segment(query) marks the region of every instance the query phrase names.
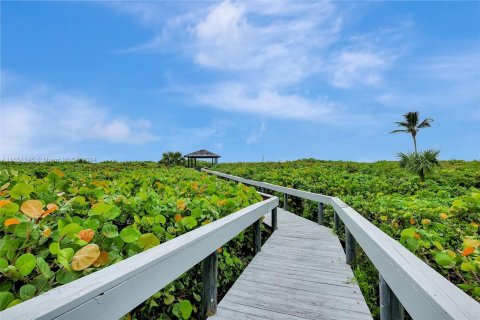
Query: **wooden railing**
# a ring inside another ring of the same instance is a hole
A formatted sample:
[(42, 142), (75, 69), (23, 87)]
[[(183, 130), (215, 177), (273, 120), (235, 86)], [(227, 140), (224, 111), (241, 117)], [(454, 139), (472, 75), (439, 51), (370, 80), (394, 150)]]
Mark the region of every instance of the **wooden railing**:
[(263, 182), (256, 181), (214, 171), (201, 169), (205, 172), (236, 181), (265, 190), (270, 190), (284, 194), (284, 208), (286, 209), (288, 196), (293, 196), (318, 202), (318, 220), (319, 224), (324, 224), (324, 204), (333, 206), (334, 212), (334, 225), (336, 230), (340, 231), (340, 223), (343, 222), (345, 229), (347, 263), (352, 263), (355, 259), (356, 243), (358, 243), (379, 272), (380, 278), (380, 319), (404, 319), (404, 307), (414, 319), (426, 320), (451, 319), (459, 319), (480, 320), (480, 304), (442, 276), (395, 240), (368, 221), (361, 215), (338, 198), (285, 187)]
[(270, 197), (265, 200), (238, 211), (223, 218), (189, 232), (148, 250), (65, 285), (58, 287), (20, 304), (0, 312), (0, 320), (57, 319), (117, 319), (124, 315), (191, 268), (199, 262), (203, 263), (203, 282), (202, 311), (205, 317), (215, 312), (217, 300), (217, 286), (216, 282), (217, 268), (217, 249), (253, 224), (254, 233), (255, 251), (259, 252), (261, 245), (260, 222), (264, 215), (271, 211), (274, 216), (279, 202), (278, 197)]

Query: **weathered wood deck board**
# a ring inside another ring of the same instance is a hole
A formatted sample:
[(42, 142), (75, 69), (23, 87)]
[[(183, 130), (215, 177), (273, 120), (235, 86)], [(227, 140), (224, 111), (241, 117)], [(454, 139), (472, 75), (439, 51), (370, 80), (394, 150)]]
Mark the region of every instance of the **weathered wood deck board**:
[[(214, 320), (235, 319), (281, 319), (348, 319), (355, 320), (372, 318), (363, 296), (355, 281), (350, 266), (346, 264), (345, 255), (337, 237), (330, 229), (278, 208), (278, 228), (262, 247), (262, 251), (257, 254), (219, 304), (217, 315), (209, 318)], [(270, 225), (271, 217), (267, 215), (264, 222)]]

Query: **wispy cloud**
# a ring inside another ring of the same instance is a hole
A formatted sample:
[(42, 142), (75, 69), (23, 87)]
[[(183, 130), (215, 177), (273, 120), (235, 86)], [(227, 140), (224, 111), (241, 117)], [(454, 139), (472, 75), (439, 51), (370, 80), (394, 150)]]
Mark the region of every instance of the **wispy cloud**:
[(359, 85), (372, 87), (381, 83), (383, 71), (387, 70), (393, 59), (385, 50), (379, 50), (374, 34), (352, 36), (343, 34), (343, 22), (346, 15), (336, 3), (328, 1), (224, 1), (212, 3), (196, 3), (165, 19), (161, 13), (157, 19), (150, 13), (161, 10), (163, 3), (158, 4), (146, 3), (143, 9), (141, 3), (130, 4), (120, 3), (121, 11), (131, 14), (143, 25), (149, 26), (155, 31), (152, 41), (136, 46), (134, 50), (179, 50), (196, 65), (216, 74), (216, 80), (208, 85), (201, 83), (197, 88), (193, 83), (190, 94), (198, 103), (204, 106), (230, 111), (250, 113), (275, 118), (318, 121), (335, 116), (345, 119), (349, 116), (356, 117), (354, 112), (341, 113), (341, 104), (317, 97), (327, 95), (321, 92), (313, 97), (293, 90), (311, 77), (319, 80), (319, 87), (330, 85), (341, 89)]
[(281, 94), (274, 90), (264, 89), (257, 90), (241, 83), (227, 83), (213, 87), (205, 92), (196, 95), (195, 99), (201, 103), (207, 105), (223, 110), (231, 110), (241, 112), (256, 114), (273, 118), (318, 121), (324, 120), (332, 113), (333, 107), (333, 103), (320, 101), (313, 101), (294, 94)]
[(248, 137), (246, 141), (247, 145), (249, 145), (257, 143), (263, 138), (263, 136), (267, 130), (266, 126), (264, 122), (262, 122), (258, 131), (254, 132), (251, 133)]
[(68, 142), (94, 141), (98, 140), (111, 143), (130, 144), (142, 144), (157, 140), (156, 136), (150, 132), (151, 123), (144, 119), (133, 119), (114, 114), (91, 98), (80, 95), (56, 91), (43, 85), (40, 85), (9, 93), (6, 84), (2, 83), (0, 134), (0, 156), (5, 157), (24, 155), (29, 156), (44, 155), (56, 148), (57, 155), (59, 150), (68, 146)]

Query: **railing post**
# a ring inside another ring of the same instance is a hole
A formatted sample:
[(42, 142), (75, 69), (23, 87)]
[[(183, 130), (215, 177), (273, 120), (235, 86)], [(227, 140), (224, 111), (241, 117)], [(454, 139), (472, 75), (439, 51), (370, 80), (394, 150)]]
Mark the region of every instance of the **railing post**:
[(404, 320), (404, 309), (400, 302), (386, 282), (380, 274), (379, 277), (380, 301), (380, 320)]
[(340, 228), (340, 219), (336, 211), (334, 213), (334, 227), (337, 233), (339, 232)]
[(256, 221), (255, 221), (253, 225), (254, 237), (254, 250), (255, 254), (259, 253), (261, 250), (261, 223), (260, 219)]
[(318, 204), (318, 224), (323, 225), (324, 225), (324, 204), (320, 202)]
[(283, 208), (286, 211), (288, 211), (288, 198), (287, 194), (284, 193), (283, 202), (284, 203)]
[(274, 231), (278, 229), (277, 214), (277, 207), (276, 207), (274, 208), (273, 208), (271, 212), (272, 230), (274, 230)]
[(217, 281), (218, 265), (217, 250), (203, 260), (202, 263), (203, 270), (202, 271), (202, 281), (203, 285), (202, 298), (202, 314), (204, 318), (215, 315), (217, 310)]
[(345, 229), (345, 237), (346, 251), (345, 249), (346, 255), (346, 263), (350, 265), (354, 263), (356, 256), (356, 241), (352, 234), (350, 232), (346, 226)]

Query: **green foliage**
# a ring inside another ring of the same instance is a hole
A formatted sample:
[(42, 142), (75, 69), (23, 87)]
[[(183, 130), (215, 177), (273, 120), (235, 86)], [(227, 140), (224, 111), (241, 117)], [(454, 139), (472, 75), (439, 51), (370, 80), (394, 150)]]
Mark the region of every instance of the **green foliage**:
[[(45, 292), (57, 286), (65, 284), (158, 245), (261, 200), (255, 190), (246, 186), (223, 180), (186, 168), (160, 168), (154, 163), (121, 163), (111, 162), (96, 164), (79, 162), (75, 163), (2, 163), (0, 174), (0, 311)], [(200, 310), (201, 272), (197, 266), (137, 307), (127, 316), (136, 319), (182, 319), (197, 318)], [(242, 233), (220, 249), (223, 254), (219, 255), (219, 274), (220, 290), (222, 294), (236, 279), (252, 255), (252, 238)], [(74, 255), (89, 244), (100, 250), (97, 260), (74, 264)], [(27, 201), (34, 202), (33, 206), (21, 206)]]
[(398, 156), (400, 159), (399, 163), (400, 167), (407, 169), (411, 173), (419, 175), (421, 182), (425, 181), (425, 177), (433, 173), (436, 168), (440, 166), (438, 158), (439, 150), (427, 150), (420, 153), (399, 153)]
[(185, 165), (185, 160), (180, 152), (176, 152), (168, 151), (169, 152), (165, 152), (162, 154), (162, 158), (159, 162), (159, 163), (169, 167), (172, 166), (181, 166)]
[[(480, 239), (478, 231), (480, 220), (480, 162), (442, 161), (438, 170), (432, 171), (428, 180), (422, 183), (416, 176), (400, 168), (396, 162), (356, 163), (350, 162), (306, 160), (277, 163), (243, 163), (219, 164), (214, 170), (248, 178), (308, 191), (339, 197), (387, 234), (394, 238), (448, 279), (480, 302)], [(378, 278), (375, 274), (373, 265), (366, 263), (364, 258), (358, 259), (355, 274), (373, 314), (378, 314)], [(312, 220), (316, 219), (317, 204), (310, 201), (300, 201), (290, 196), (288, 206), (296, 213)], [(325, 217), (328, 226), (333, 227), (333, 210), (326, 206)]]

